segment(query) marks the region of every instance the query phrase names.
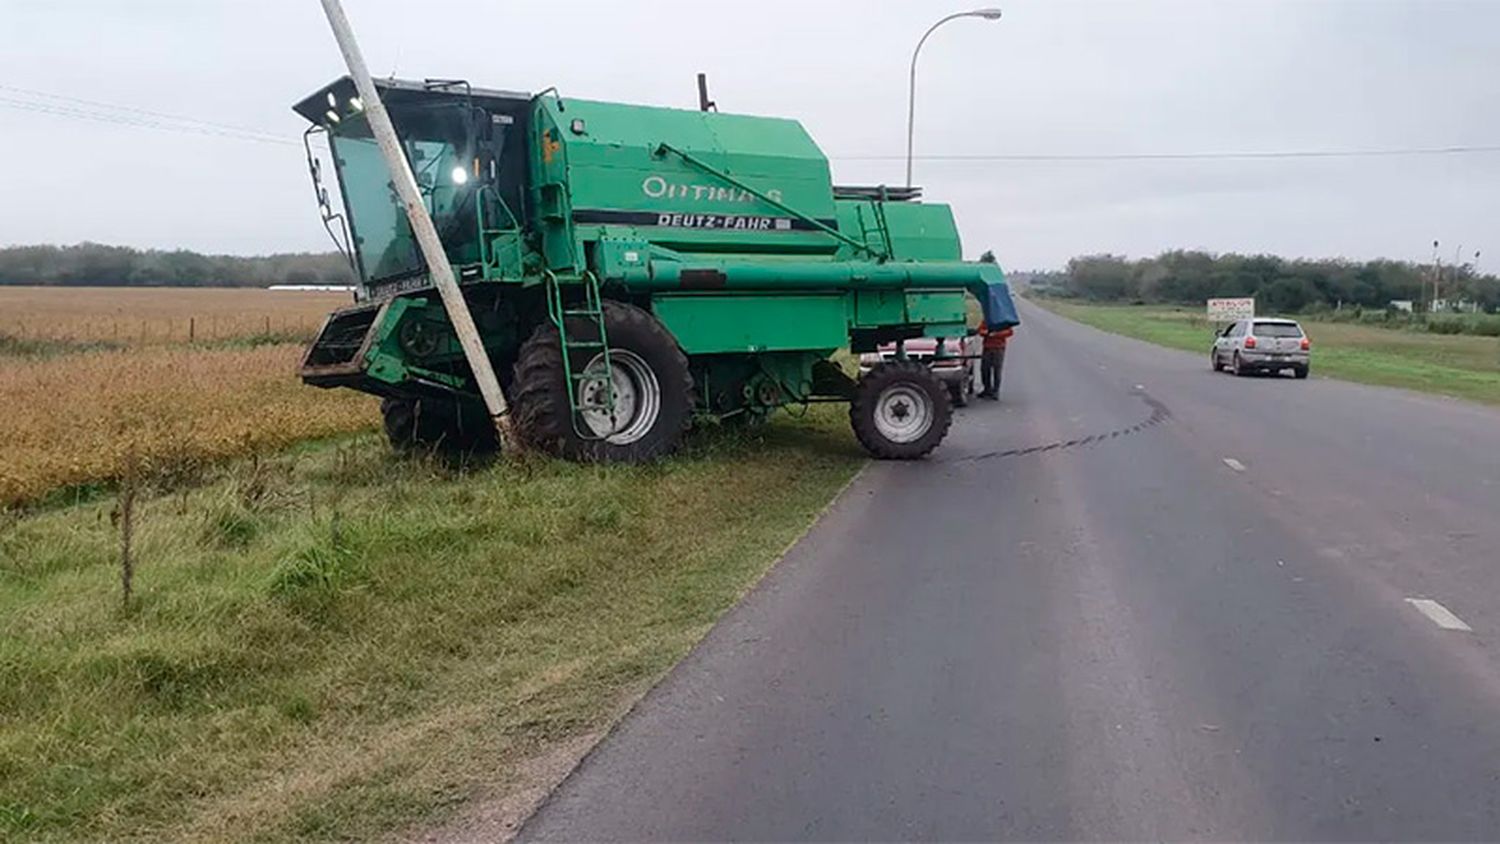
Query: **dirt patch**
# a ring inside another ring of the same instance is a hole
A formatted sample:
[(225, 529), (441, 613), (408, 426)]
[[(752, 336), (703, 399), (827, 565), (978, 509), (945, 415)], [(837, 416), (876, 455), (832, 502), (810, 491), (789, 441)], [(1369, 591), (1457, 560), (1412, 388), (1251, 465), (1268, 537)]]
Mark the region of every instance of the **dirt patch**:
[(399, 840), (413, 844), (496, 844), (510, 841), (531, 814), (609, 731), (604, 729), (577, 736), (554, 745), (539, 755), (523, 760), (509, 772), (507, 788), (475, 800), (456, 817), (437, 828), (413, 832)]

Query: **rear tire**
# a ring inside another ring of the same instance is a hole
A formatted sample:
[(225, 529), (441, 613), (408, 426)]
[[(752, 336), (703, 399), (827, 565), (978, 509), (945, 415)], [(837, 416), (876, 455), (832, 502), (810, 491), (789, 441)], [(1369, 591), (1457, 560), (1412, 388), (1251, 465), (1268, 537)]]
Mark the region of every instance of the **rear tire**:
[(1240, 354), (1236, 351), (1232, 358), (1232, 362), (1230, 372), (1237, 377), (1243, 377), (1249, 374), (1248, 370), (1243, 366)]
[(1217, 351), (1211, 353), (1211, 367), (1213, 372), (1221, 372), (1224, 368)]
[(953, 410), (948, 391), (925, 365), (909, 361), (895, 361), (878, 365), (859, 381), (849, 411), (852, 429), (862, 446), (875, 458), (909, 460), (924, 457), (941, 443), (951, 425)]
[(493, 454), (499, 450), (499, 440), (493, 424), (484, 413), (460, 400), (388, 398), (381, 400), (381, 411), (384, 430), (394, 450), (402, 455), (425, 451), (450, 456), (475, 456)]
[[(567, 392), (572, 390), (580, 408), (595, 402), (605, 393), (604, 377), (574, 381), (568, 372), (581, 373), (602, 367), (602, 355), (599, 349), (574, 349), (571, 368), (565, 365), (558, 329), (550, 321), (538, 327), (520, 349), (515, 369), (514, 425), (519, 440), (533, 448), (576, 461), (639, 463), (665, 456), (677, 448), (689, 424), (693, 405), (693, 382), (686, 358), (672, 334), (651, 313), (632, 305), (609, 301), (603, 303), (605, 330), (609, 343), (617, 418), (610, 419), (606, 410), (580, 411), (576, 427)], [(568, 318), (567, 329), (572, 341), (598, 341), (597, 327), (587, 318)]]
[(1309, 376), (1310, 366), (1300, 366), (1293, 369), (1293, 377), (1300, 380), (1305, 379)]

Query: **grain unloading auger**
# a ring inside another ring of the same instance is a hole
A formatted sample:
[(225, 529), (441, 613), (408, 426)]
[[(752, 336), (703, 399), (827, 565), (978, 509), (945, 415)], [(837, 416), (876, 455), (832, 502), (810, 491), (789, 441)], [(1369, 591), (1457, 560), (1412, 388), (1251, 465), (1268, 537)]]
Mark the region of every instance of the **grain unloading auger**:
[[(858, 440), (877, 458), (924, 456), (944, 438), (953, 415), (947, 390), (922, 364), (897, 359), (856, 380), (829, 359), (837, 350), (868, 351), (885, 342), (966, 334), (966, 292), (976, 297), (990, 326), (1010, 326), (1018, 321), (1002, 273), (994, 264), (964, 262), (949, 206), (919, 202), (917, 189), (832, 186), (827, 158), (794, 120), (629, 105), (473, 88), (465, 82), (381, 80), (375, 83), (485, 353), (499, 379), (517, 438), (526, 444), (575, 459), (640, 461), (672, 451), (695, 416), (754, 422), (783, 406), (846, 400)], [(386, 431), (395, 446), (485, 450), (499, 446), (483, 395), (406, 213), (353, 82), (346, 76), (294, 106), (331, 145), (343, 213), (335, 214), (315, 162), (312, 171), (329, 230), (343, 237), (360, 279), (356, 305), (332, 314), (305, 356), (300, 375), (309, 385), (351, 388), (381, 396)]]

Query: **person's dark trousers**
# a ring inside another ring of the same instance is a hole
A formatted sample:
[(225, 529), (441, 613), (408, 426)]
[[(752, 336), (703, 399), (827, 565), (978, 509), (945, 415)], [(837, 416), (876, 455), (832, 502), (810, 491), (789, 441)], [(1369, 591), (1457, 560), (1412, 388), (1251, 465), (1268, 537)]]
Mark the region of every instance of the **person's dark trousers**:
[(989, 398), (998, 398), (998, 394), (1001, 384), (1005, 349), (984, 349), (981, 358), (981, 376), (983, 391), (980, 395)]

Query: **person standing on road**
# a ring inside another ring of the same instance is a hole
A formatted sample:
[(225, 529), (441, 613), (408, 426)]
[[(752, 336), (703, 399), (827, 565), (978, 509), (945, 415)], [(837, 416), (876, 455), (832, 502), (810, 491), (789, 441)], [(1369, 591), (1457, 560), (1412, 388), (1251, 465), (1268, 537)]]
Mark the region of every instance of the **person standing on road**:
[(1013, 329), (1008, 327), (999, 331), (990, 331), (986, 325), (981, 324), (980, 330), (983, 340), (981, 359), (981, 377), (983, 388), (978, 397), (998, 401), (1005, 353), (1009, 338), (1014, 334)]

